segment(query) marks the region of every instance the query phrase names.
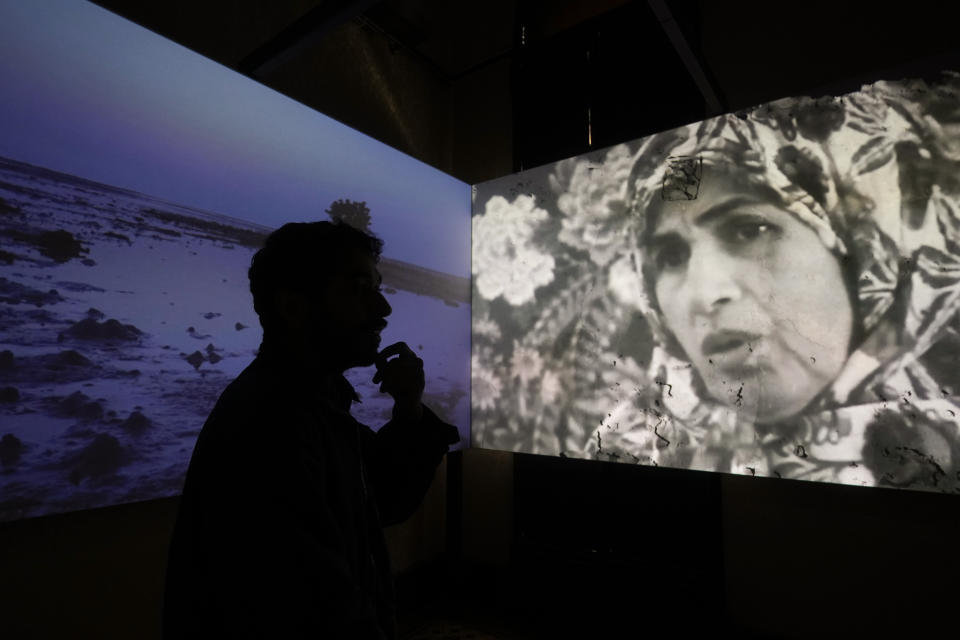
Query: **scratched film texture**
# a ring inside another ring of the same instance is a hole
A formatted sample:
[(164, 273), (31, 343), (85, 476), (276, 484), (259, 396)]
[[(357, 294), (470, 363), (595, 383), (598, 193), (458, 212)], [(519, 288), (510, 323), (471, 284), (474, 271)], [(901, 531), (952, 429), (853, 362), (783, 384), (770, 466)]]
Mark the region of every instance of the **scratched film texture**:
[[(763, 476), (953, 492), (960, 489), (960, 441), (957, 416), (960, 281), (960, 75), (945, 72), (935, 81), (882, 81), (841, 97), (789, 98), (743, 112), (726, 115), (475, 186), (473, 207), (472, 442), (478, 447)], [(722, 259), (696, 277), (756, 283), (753, 293), (725, 296), (694, 319), (688, 301), (692, 279), (694, 256), (709, 241), (720, 247)], [(676, 225), (685, 211), (703, 211), (740, 190), (752, 202), (706, 227)], [(650, 242), (657, 225), (681, 229), (670, 242)], [(829, 303), (831, 294), (843, 303), (817, 316), (805, 300)], [(843, 277), (832, 291), (816, 273), (832, 269)], [(809, 262), (819, 250), (826, 258)]]

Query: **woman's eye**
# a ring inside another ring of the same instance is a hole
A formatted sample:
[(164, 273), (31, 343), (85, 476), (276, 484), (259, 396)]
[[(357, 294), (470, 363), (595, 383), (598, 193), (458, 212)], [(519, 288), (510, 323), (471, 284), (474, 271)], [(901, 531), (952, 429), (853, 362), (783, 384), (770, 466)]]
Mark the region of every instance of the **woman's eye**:
[(748, 243), (764, 237), (776, 236), (779, 232), (780, 228), (764, 219), (751, 217), (731, 220), (719, 228), (719, 233), (722, 239), (728, 242), (735, 243)]
[(674, 241), (665, 243), (656, 249), (654, 255), (654, 263), (659, 270), (676, 268), (682, 266), (687, 260), (689, 256), (689, 248), (685, 242)]

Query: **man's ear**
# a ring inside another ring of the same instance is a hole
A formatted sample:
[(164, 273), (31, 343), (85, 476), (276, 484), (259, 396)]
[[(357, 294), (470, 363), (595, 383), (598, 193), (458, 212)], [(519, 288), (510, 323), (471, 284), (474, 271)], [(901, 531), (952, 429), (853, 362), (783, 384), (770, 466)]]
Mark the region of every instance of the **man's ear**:
[(298, 331), (303, 330), (309, 324), (310, 308), (310, 301), (303, 293), (287, 289), (282, 289), (274, 293), (275, 311), (283, 323), (289, 330)]

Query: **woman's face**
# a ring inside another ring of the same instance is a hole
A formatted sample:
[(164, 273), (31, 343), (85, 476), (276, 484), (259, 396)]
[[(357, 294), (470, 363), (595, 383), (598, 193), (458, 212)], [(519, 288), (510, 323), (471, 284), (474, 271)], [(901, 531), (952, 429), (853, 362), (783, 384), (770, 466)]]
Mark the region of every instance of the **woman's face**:
[(696, 200), (666, 202), (647, 243), (648, 268), (652, 270), (655, 293), (666, 324), (681, 345), (714, 399), (748, 413), (759, 422), (776, 421), (798, 413), (839, 374), (849, 352), (853, 323), (852, 306), (838, 259), (826, 248), (814, 231), (784, 210), (762, 198), (721, 183), (708, 184), (705, 179)]

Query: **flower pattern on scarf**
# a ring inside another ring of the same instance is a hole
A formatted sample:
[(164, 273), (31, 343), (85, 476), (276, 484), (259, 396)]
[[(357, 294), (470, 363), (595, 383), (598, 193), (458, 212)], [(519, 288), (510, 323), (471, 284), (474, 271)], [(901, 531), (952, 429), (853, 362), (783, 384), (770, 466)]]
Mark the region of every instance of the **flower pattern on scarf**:
[(625, 223), (630, 218), (626, 200), (628, 179), (633, 162), (629, 148), (624, 144), (610, 149), (601, 163), (572, 159), (559, 164), (556, 175), (551, 177), (551, 185), (562, 192), (557, 201), (557, 207), (563, 215), (558, 240), (576, 249), (586, 250), (594, 263), (603, 267), (617, 256), (630, 229)]
[(484, 359), (474, 354), (471, 363), (471, 395), (474, 408), (483, 411), (487, 411), (495, 409), (502, 390), (502, 383), (492, 370), (486, 367)]
[(473, 270), (477, 292), (485, 298), (491, 300), (501, 296), (512, 305), (521, 305), (533, 300), (537, 288), (550, 283), (553, 279), (554, 259), (536, 248), (531, 242), (538, 225), (547, 218), (547, 212), (535, 206), (534, 198), (527, 195), (520, 195), (511, 203), (499, 195), (487, 201), (485, 213), (472, 219), (472, 230), (474, 241)]

